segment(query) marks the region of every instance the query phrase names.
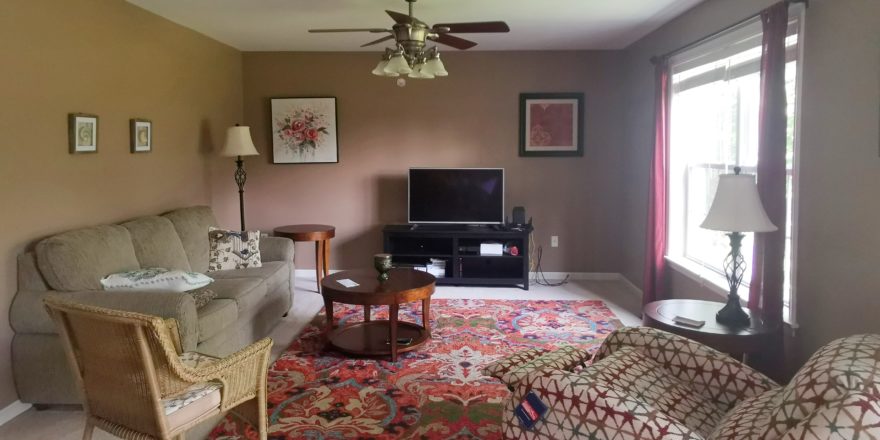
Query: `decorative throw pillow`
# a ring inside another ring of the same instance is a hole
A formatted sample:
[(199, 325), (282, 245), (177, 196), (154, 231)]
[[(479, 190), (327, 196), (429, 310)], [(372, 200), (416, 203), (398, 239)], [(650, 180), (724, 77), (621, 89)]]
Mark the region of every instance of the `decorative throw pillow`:
[(100, 280), (104, 290), (115, 291), (124, 291), (129, 290), (148, 291), (152, 290), (182, 292), (201, 288), (211, 283), (213, 279), (203, 274), (178, 270), (171, 270), (163, 268), (145, 268), (136, 270), (108, 275)]
[(208, 271), (215, 271), (262, 267), (259, 246), (260, 231), (229, 231), (211, 227), (209, 231), (209, 264)]
[(217, 297), (217, 293), (207, 287), (202, 287), (202, 288), (186, 291), (193, 297), (197, 309), (200, 309), (206, 305), (212, 300)]

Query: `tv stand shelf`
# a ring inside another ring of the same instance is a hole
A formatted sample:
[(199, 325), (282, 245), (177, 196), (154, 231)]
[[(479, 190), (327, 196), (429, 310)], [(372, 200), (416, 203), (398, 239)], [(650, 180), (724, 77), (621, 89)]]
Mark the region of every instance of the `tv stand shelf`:
[[(446, 277), (437, 277), (437, 285), (516, 285), (528, 291), (529, 285), (529, 236), (531, 230), (516, 231), (497, 226), (432, 225), (388, 225), (383, 229), (384, 251), (392, 255), (392, 261), (395, 266), (421, 266), (429, 264), (431, 258), (444, 260), (446, 264)], [(479, 244), (490, 242), (513, 246), (519, 250), (518, 255), (479, 255)]]

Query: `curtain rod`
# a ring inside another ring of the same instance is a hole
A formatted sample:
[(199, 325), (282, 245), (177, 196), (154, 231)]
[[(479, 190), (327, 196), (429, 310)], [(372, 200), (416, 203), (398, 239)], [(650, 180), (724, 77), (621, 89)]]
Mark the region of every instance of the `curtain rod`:
[[(667, 58), (682, 52), (698, 45), (721, 34), (741, 26), (761, 15), (764, 10), (751, 15), (733, 24), (680, 47), (658, 56), (654, 56), (650, 58), (651, 63), (656, 64), (662, 59)], [(803, 3), (805, 7), (809, 7), (809, 0), (785, 0), (784, 3), (788, 5), (799, 3)]]

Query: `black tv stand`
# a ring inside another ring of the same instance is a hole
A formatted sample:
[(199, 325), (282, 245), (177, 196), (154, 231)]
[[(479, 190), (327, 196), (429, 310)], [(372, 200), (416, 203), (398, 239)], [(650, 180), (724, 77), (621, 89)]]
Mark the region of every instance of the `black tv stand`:
[[(508, 230), (500, 225), (464, 225), (408, 224), (406, 225), (388, 225), (383, 229), (384, 243), (384, 252), (391, 254), (393, 263), (397, 266), (423, 267), (429, 263), (431, 259), (440, 259), (446, 261), (446, 272), (444, 277), (438, 277), (437, 285), (517, 285), (527, 291), (529, 287), (529, 238), (531, 227), (520, 230)], [(517, 248), (517, 255), (506, 252), (502, 255), (480, 255), (480, 243), (499, 243)]]

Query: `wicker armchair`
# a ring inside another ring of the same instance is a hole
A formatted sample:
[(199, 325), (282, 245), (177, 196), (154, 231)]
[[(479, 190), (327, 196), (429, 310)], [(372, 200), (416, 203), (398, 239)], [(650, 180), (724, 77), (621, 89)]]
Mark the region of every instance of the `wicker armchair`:
[(45, 305), (58, 326), (82, 396), (87, 419), (83, 439), (90, 439), (95, 426), (124, 439), (182, 439), (188, 429), (213, 416), (231, 410), (252, 423), (262, 440), (267, 438), (266, 400), (266, 378), (272, 340), (263, 339), (223, 359), (192, 352), (182, 353), (176, 320), (79, 304), (56, 297), (46, 299)]

